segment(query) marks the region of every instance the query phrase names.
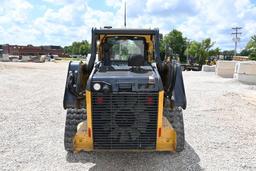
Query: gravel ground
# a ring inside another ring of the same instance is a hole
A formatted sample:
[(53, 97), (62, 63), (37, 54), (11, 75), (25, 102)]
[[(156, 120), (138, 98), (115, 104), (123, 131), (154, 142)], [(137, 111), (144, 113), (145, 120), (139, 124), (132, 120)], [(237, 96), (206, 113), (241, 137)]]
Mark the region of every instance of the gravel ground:
[(1, 170), (101, 170), (256, 170), (256, 86), (242, 84), (232, 79), (226, 79), (218, 77), (214, 73), (194, 72), (184, 72), (184, 79), (187, 93), (188, 107), (184, 112), (186, 140), (186, 146), (184, 151), (178, 154), (162, 153), (143, 153), (99, 152), (71, 154), (65, 152), (63, 145), (63, 136), (65, 117), (65, 112), (62, 107), (63, 93), (68, 63), (0, 63), (0, 166)]

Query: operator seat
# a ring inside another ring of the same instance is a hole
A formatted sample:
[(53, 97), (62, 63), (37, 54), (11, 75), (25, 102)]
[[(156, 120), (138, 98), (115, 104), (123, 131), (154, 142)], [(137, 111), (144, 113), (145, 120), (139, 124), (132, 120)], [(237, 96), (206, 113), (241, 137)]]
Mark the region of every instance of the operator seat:
[(128, 59), (128, 66), (132, 66), (131, 70), (132, 72), (141, 73), (145, 73), (148, 71), (142, 68), (141, 67), (141, 66), (145, 66), (146, 62), (145, 58), (144, 57), (144, 56), (137, 54), (133, 55), (130, 55)]
[(128, 66), (138, 67), (143, 66), (144, 66), (146, 61), (145, 60), (144, 56), (143, 56), (139, 54), (133, 54), (135, 55), (130, 55), (128, 59)]

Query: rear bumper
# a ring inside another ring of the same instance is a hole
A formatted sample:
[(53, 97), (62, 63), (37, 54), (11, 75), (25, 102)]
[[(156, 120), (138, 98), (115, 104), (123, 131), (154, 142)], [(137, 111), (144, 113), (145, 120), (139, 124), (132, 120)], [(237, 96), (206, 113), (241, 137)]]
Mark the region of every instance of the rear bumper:
[(161, 130), (161, 135), (157, 139), (157, 145), (155, 149), (149, 149), (151, 150), (143, 149), (95, 149), (93, 147), (93, 142), (88, 134), (87, 126), (87, 122), (83, 122), (78, 125), (76, 134), (73, 141), (74, 145), (74, 151), (76, 152), (85, 151), (89, 152), (90, 151), (118, 151), (145, 152), (162, 151), (175, 152), (176, 148), (176, 133), (174, 129), (173, 129), (171, 125), (165, 117), (163, 117), (163, 126)]

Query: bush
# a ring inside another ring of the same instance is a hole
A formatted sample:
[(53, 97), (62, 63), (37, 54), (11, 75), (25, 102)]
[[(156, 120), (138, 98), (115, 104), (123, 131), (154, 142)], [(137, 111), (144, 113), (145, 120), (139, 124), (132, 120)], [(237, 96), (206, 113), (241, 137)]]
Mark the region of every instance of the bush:
[(256, 60), (256, 50), (254, 50), (250, 53), (249, 58), (251, 60)]

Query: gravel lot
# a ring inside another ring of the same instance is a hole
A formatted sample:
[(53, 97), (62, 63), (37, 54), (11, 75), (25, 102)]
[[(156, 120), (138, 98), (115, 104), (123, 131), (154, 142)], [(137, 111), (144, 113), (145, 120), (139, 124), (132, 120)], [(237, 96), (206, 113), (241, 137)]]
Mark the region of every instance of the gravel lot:
[(68, 63), (0, 63), (0, 170), (104, 170), (256, 170), (256, 86), (242, 84), (232, 79), (226, 79), (218, 77), (214, 73), (192, 72), (184, 72), (184, 80), (186, 85), (186, 89), (188, 102), (188, 108), (184, 112), (186, 140), (186, 147), (184, 151), (178, 154), (162, 153), (141, 153), (101, 152), (70, 154), (65, 152), (63, 145), (63, 136), (65, 117), (65, 112), (62, 107), (63, 94)]

